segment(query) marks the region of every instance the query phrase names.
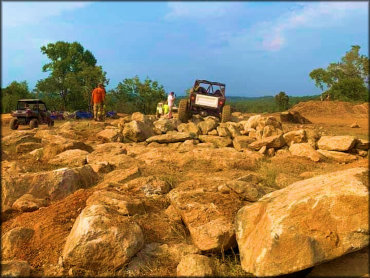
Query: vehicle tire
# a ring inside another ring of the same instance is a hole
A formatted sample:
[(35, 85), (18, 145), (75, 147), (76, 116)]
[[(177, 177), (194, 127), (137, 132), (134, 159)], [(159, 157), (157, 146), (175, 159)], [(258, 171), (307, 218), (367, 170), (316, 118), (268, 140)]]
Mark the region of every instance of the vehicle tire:
[(229, 121), (230, 121), (231, 117), (231, 106), (229, 105), (225, 105), (222, 110), (221, 121), (223, 123)]
[(187, 99), (182, 99), (181, 101), (180, 99), (178, 110), (178, 119), (182, 122), (184, 123), (187, 122), (188, 118), (188, 103)]
[(13, 130), (17, 130), (19, 125), (18, 123), (18, 119), (14, 118), (12, 120), (11, 118), (10, 124), (10, 128)]
[(54, 120), (50, 120), (48, 123), (49, 128), (50, 127), (53, 127), (54, 125)]
[(39, 123), (37, 119), (32, 119), (30, 122), (30, 128), (32, 129), (37, 128)]

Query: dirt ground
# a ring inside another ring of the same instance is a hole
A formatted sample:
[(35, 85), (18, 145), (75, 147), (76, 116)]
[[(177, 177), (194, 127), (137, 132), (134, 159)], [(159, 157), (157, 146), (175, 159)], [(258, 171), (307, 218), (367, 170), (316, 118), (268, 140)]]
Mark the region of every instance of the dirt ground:
[[(68, 235), (76, 218), (84, 207), (87, 199), (93, 192), (94, 188), (84, 190), (82, 189), (64, 199), (54, 203), (48, 207), (32, 212), (8, 215), (2, 219), (2, 234), (16, 227), (31, 227), (36, 231), (31, 243), (18, 254), (17, 258), (25, 260), (34, 268), (33, 275), (40, 275), (49, 264), (56, 265)], [(289, 124), (284, 124), (288, 129), (307, 128), (315, 128), (323, 131), (327, 135), (351, 135), (368, 140), (369, 134), (368, 104), (355, 106), (347, 103), (333, 102), (307, 102), (299, 104), (291, 110), (298, 111), (313, 123), (305, 125)], [(279, 177), (284, 177), (286, 185), (304, 178), (302, 174), (307, 173), (316, 175), (353, 167), (368, 167), (368, 158), (362, 159), (348, 164), (330, 163), (326, 162), (316, 163), (301, 157), (274, 157), (263, 160), (253, 169), (263, 177), (265, 185), (272, 187), (279, 188), (275, 180)], [(183, 225), (173, 223), (163, 220), (164, 216), (163, 211), (169, 204), (167, 200), (161, 199), (145, 204), (148, 209), (146, 218), (139, 220), (147, 239), (154, 242), (166, 243), (177, 242), (186, 242), (190, 240)], [(227, 175), (238, 176), (242, 171), (221, 171), (214, 169), (214, 173), (209, 167), (202, 169), (195, 163), (192, 167), (187, 167), (183, 169), (168, 169), (167, 164), (155, 169), (150, 167), (143, 168), (143, 175), (154, 175), (163, 176), (164, 170), (168, 173), (166, 177), (174, 186), (191, 178), (198, 179), (211, 174), (220, 177)], [(161, 266), (151, 266), (151, 271), (141, 273), (141, 275), (176, 275), (176, 266), (169, 261), (167, 265), (162, 262)], [(224, 275), (248, 275), (243, 272), (238, 264), (237, 254), (232, 254), (229, 260), (223, 257), (223, 263), (227, 265)], [(10, 115), (4, 113), (1, 117), (1, 137), (8, 136), (12, 131), (9, 127)], [(361, 128), (351, 128), (350, 125), (356, 121)], [(55, 121), (55, 127), (60, 126), (65, 121)], [(20, 130), (28, 130), (29, 126), (21, 126)], [(16, 157), (12, 157), (19, 163), (23, 163)]]

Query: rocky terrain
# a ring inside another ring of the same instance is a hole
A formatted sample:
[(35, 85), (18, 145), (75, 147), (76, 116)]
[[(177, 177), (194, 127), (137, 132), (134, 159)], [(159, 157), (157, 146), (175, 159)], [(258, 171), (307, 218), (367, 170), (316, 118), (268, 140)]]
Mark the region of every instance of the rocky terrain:
[(340, 134), (336, 125), (322, 127), (307, 115), (293, 109), (288, 113), (253, 115), (234, 112), (231, 122), (221, 123), (214, 117), (193, 117), (188, 123), (136, 113), (104, 122), (84, 121), (62, 121), (52, 128), (41, 126), (37, 129), (22, 128), (16, 131), (2, 130), (2, 271), (2, 275), (29, 276), (274, 276), (289, 274), (311, 277), (344, 276), (368, 276), (369, 215), (368, 204), (368, 132), (360, 122), (360, 130), (342, 126)]

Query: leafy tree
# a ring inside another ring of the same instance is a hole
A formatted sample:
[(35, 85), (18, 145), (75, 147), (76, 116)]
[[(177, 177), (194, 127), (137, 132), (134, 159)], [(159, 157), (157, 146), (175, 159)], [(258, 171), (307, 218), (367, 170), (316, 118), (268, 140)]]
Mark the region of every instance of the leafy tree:
[(359, 100), (363, 101), (367, 99), (369, 82), (369, 59), (364, 55), (359, 55), (360, 46), (356, 45), (352, 46), (350, 51), (346, 52), (345, 56), (342, 57), (340, 62), (336, 63), (332, 63), (325, 69), (321, 68), (315, 69), (308, 75), (315, 81), (315, 85), (323, 91), (326, 89), (325, 94), (331, 94), (335, 99), (350, 100)]
[(76, 42), (71, 43), (62, 41), (54, 43), (50, 43), (46, 46), (41, 46), (41, 52), (49, 58), (50, 62), (41, 67), (44, 72), (50, 72), (49, 76), (43, 80), (39, 80), (36, 86), (37, 90), (44, 96), (49, 96), (52, 100), (59, 94), (59, 105), (63, 110), (67, 108), (76, 109), (86, 108), (89, 104), (91, 91), (99, 82), (108, 84), (109, 80), (106, 79), (106, 72), (103, 71), (101, 66), (96, 65), (97, 61), (92, 53), (84, 48), (80, 43)]
[(127, 78), (122, 81), (118, 83), (116, 89), (109, 92), (109, 104), (111, 104), (113, 100), (119, 105), (116, 105), (115, 110), (128, 113), (138, 111), (146, 114), (150, 114), (155, 112), (156, 106), (158, 102), (166, 98), (166, 94), (164, 88), (157, 81), (153, 81), (148, 78), (146, 78), (142, 83), (137, 75), (133, 78)]
[(289, 96), (284, 92), (280, 92), (279, 94), (275, 95), (275, 101), (280, 111), (287, 110), (289, 106)]
[(2, 113), (8, 113), (12, 111), (13, 110), (15, 110), (17, 102), (19, 99), (28, 98), (34, 98), (29, 90), (28, 85), (26, 81), (19, 82), (15, 81), (13, 81), (10, 85), (5, 88), (1, 90), (1, 109)]

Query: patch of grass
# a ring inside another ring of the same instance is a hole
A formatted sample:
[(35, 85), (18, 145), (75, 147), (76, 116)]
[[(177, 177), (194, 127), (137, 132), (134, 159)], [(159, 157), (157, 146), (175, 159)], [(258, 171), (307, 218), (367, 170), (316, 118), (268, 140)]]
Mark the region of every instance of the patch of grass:
[(265, 158), (261, 160), (258, 163), (257, 173), (262, 177), (262, 184), (265, 186), (273, 188), (279, 188), (276, 183), (276, 178), (279, 172), (279, 170), (267, 159)]
[(249, 273), (244, 271), (241, 266), (240, 260), (240, 256), (238, 250), (233, 251), (235, 250), (232, 248), (231, 249), (225, 252), (214, 254), (212, 256), (216, 273), (217, 276), (232, 277), (230, 276), (237, 277), (254, 277), (253, 275)]

